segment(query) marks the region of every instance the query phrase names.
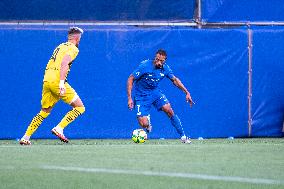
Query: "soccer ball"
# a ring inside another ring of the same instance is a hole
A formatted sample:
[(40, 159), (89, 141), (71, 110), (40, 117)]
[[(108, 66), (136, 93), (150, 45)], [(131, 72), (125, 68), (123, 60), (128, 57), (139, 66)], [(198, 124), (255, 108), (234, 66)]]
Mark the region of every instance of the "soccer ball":
[(145, 141), (146, 139), (147, 141), (147, 133), (142, 129), (135, 129), (132, 134), (132, 140), (136, 143), (144, 143)]

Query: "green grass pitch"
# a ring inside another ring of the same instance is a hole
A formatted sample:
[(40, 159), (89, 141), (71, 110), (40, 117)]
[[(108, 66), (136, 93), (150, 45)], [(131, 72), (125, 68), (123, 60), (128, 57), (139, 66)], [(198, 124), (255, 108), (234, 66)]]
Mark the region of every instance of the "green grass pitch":
[(17, 141), (7, 140), (0, 140), (0, 189), (36, 189), (47, 188), (74, 189), (83, 188), (106, 189), (110, 188), (121, 189), (157, 189), (190, 189), (194, 188), (203, 189), (254, 189), (278, 188), (284, 189), (284, 138), (258, 138), (256, 139), (236, 139), (232, 140), (224, 139), (193, 140), (192, 144), (183, 144), (178, 140), (149, 140), (142, 144), (136, 144), (129, 140), (71, 140), (69, 144), (64, 144), (57, 140), (32, 140), (33, 146), (20, 146)]

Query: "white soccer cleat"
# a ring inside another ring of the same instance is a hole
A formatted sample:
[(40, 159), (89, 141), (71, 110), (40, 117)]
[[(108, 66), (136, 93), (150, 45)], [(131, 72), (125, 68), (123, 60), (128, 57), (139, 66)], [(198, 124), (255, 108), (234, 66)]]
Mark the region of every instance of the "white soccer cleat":
[(191, 142), (190, 138), (189, 138), (184, 135), (184, 136), (181, 137), (181, 142), (186, 144), (190, 144)]
[(149, 133), (152, 131), (152, 125), (151, 124), (150, 113), (147, 117), (148, 121), (148, 125), (149, 124), (147, 128), (146, 127), (146, 132)]
[(152, 130), (152, 126), (150, 125), (149, 124), (148, 128), (145, 129), (147, 133), (150, 133)]
[(20, 146), (21, 145), (31, 145), (31, 142), (30, 141), (23, 138), (19, 141)]
[(51, 130), (52, 134), (53, 134), (59, 138), (62, 142), (68, 143), (70, 141), (64, 136), (63, 131), (63, 130), (56, 127), (55, 127)]

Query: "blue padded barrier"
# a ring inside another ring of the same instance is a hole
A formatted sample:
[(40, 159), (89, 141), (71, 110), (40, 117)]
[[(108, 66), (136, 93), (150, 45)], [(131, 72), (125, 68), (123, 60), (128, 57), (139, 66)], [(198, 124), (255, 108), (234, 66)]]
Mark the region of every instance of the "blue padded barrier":
[(283, 56), (284, 48), (283, 44), (284, 42), (284, 27), (255, 27), (253, 30), (253, 63), (252, 67), (253, 73), (252, 82), (253, 86), (252, 91), (253, 94), (252, 99), (252, 136), (256, 137), (261, 136), (272, 136), (277, 137), (281, 136), (281, 131), (284, 118), (284, 54)]
[(24, 21), (29, 20), (46, 20), (61, 21), (65, 20), (72, 21), (149, 21), (154, 20), (165, 21), (190, 20), (193, 18), (194, 6), (194, 0), (177, 0), (179, 1), (165, 0), (161, 1), (157, 0), (83, 0), (85, 1), (77, 0), (55, 0), (51, 1), (41, 0), (31, 0), (27, 1), (11, 0), (2, 0), (0, 3), (0, 21), (9, 20), (9, 21), (16, 20)]
[[(162, 47), (168, 51), (168, 63), (172, 68), (177, 77), (181, 79), (191, 92), (196, 104), (191, 110), (185, 102), (185, 95), (168, 80), (163, 81), (161, 87), (172, 104), (174, 110), (181, 120), (187, 133), (194, 138), (201, 136), (205, 138), (234, 136), (239, 137), (248, 137), (247, 120), (247, 65), (247, 33), (246, 29), (216, 30), (198, 30), (180, 27), (155, 27), (147, 28), (125, 27), (83, 27), (86, 31), (83, 36), (80, 46), (80, 52), (72, 67), (68, 80), (81, 97), (86, 107), (86, 112), (66, 129), (65, 134), (71, 138), (129, 138), (133, 129), (138, 128), (134, 112), (130, 112), (127, 108), (126, 81), (129, 75), (138, 65), (140, 61), (153, 57), (156, 50)], [(5, 70), (0, 76), (1, 82), (0, 87), (2, 92), (0, 98), (3, 103), (0, 116), (2, 121), (0, 123), (1, 129), (0, 138), (16, 138), (21, 137), (32, 118), (39, 111), (40, 107), (42, 80), (45, 67), (56, 45), (66, 40), (67, 27), (37, 27), (33, 30), (31, 25), (30, 27), (4, 28), (0, 30), (1, 52), (0, 61)], [(149, 138), (174, 138), (178, 137), (165, 114), (152, 110), (152, 120), (154, 128)], [(51, 114), (44, 122), (33, 137), (38, 138), (51, 138), (50, 129), (58, 123), (70, 107), (61, 102), (57, 104)]]
[(267, 22), (276, 21), (284, 21), (284, 16), (283, 12), (284, 12), (283, 0), (202, 0), (202, 20), (209, 22), (237, 22), (244, 21), (242, 22), (255, 21), (262, 21)]

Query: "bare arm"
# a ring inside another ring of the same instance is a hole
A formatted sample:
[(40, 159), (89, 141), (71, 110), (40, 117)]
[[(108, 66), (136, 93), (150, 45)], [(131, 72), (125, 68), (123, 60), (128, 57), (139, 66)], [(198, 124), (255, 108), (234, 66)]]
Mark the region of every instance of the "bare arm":
[(66, 89), (64, 84), (65, 78), (66, 80), (66, 75), (68, 71), (69, 67), (68, 65), (71, 61), (71, 57), (69, 55), (65, 55), (62, 60), (61, 64), (60, 73), (60, 81), (59, 86), (60, 92), (59, 90), (60, 95), (66, 94), (65, 93)]
[(134, 76), (131, 74), (128, 79), (127, 82), (127, 91), (128, 103), (128, 107), (131, 111), (133, 109), (134, 105), (131, 93), (132, 93), (133, 84), (134, 80)]
[(193, 104), (195, 104), (193, 101), (189, 92), (187, 89), (180, 80), (179, 78), (175, 77), (171, 79), (174, 85), (176, 86), (183, 91), (186, 95), (186, 100), (188, 103), (189, 101), (191, 108)]
[(69, 67), (68, 65), (71, 61), (71, 57), (69, 55), (65, 55), (62, 60), (61, 64), (60, 75), (60, 80), (65, 80), (67, 72), (68, 72)]

